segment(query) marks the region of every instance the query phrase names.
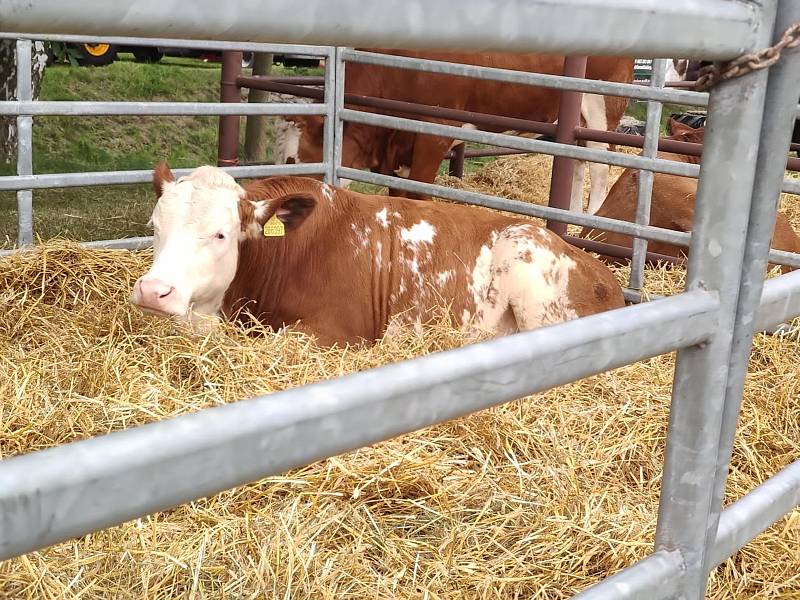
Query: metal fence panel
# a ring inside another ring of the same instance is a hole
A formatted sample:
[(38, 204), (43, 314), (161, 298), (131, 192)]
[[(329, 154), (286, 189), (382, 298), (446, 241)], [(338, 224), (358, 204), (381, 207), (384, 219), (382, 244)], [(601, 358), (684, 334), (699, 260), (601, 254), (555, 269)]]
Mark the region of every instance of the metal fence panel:
[(645, 57), (682, 56), (722, 60), (733, 58), (757, 46), (756, 27), (759, 11), (755, 3), (720, 0), (672, 0), (667, 7), (661, 0), (540, 0), (487, 2), (483, 0), (377, 0), (370, 2), (351, 0), (305, 0), (300, 11), (293, 0), (227, 3), (216, 0), (195, 0), (189, 19), (182, 5), (154, 0), (103, 2), (96, 0), (39, 0), (22, 4), (17, 0), (0, 0), (0, 22), (7, 31), (109, 36), (113, 35), (233, 40), (246, 42), (265, 40), (287, 43), (372, 47), (554, 52), (581, 55), (597, 53)]
[[(656, 550), (680, 551), (686, 563), (686, 573), (681, 582), (680, 593), (687, 599), (703, 598), (707, 584), (706, 561), (716, 528), (712, 493), (727, 379), (727, 374), (751, 202), (760, 127), (763, 112), (767, 73), (762, 70), (718, 84), (711, 92), (687, 275), (687, 289), (711, 289), (719, 292), (721, 305), (718, 334), (708, 344), (680, 350), (677, 355), (656, 538)], [(760, 39), (762, 47), (770, 43), (775, 15), (775, 2), (764, 2)]]

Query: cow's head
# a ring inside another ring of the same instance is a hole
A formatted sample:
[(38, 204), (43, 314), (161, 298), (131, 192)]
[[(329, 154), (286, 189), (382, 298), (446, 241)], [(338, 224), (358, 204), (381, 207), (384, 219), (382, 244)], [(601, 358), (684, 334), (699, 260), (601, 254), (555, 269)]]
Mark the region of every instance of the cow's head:
[(673, 59), (667, 66), (666, 82), (696, 81), (700, 74), (700, 70), (707, 66), (714, 64), (710, 61), (701, 61), (685, 59)]
[[(345, 122), (343, 126), (342, 166), (358, 169), (369, 169), (373, 171), (393, 175), (398, 166), (394, 154), (401, 152), (410, 157), (410, 149), (413, 142), (413, 135), (357, 123)], [(294, 116), (280, 119), (276, 127), (275, 146), (273, 152), (275, 164), (311, 163), (323, 161), (324, 120), (322, 116)], [(401, 149), (396, 148), (398, 133), (406, 135)], [(405, 164), (410, 164), (410, 158), (406, 158)]]
[(694, 128), (673, 118), (669, 118), (667, 124), (667, 130), (669, 134), (669, 139), (686, 142), (703, 144), (704, 138), (704, 127)]
[(316, 202), (308, 194), (259, 199), (248, 198), (247, 192), (229, 175), (216, 167), (204, 166), (195, 169), (190, 175), (175, 179), (167, 164), (162, 162), (156, 167), (153, 182), (158, 200), (152, 215), (154, 258), (151, 269), (135, 283), (130, 302), (144, 311), (168, 316), (185, 317), (190, 315), (218, 315), (225, 293), (235, 276), (238, 263), (240, 242), (262, 236), (264, 223), (274, 216), (282, 222), (287, 232), (299, 225), (312, 210)]

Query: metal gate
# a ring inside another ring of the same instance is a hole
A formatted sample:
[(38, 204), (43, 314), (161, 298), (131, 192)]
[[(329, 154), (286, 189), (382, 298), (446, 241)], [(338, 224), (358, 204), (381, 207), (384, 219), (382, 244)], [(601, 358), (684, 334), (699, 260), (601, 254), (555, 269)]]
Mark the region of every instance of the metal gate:
[[(17, 115), (21, 139), (18, 176), (0, 178), (0, 189), (18, 190), (21, 242), (30, 241), (30, 189), (149, 181), (149, 171), (87, 174), (33, 175), (30, 158), (30, 124), (33, 114), (325, 114), (325, 161), (319, 164), (232, 168), (234, 176), (323, 173), (332, 183), (340, 177), (426, 193), (454, 200), (636, 236), (631, 288), (640, 288), (647, 239), (690, 247), (686, 290), (675, 296), (220, 407), (0, 461), (0, 559), (15, 556), (267, 476), (659, 354), (678, 350), (654, 554), (578, 595), (583, 598), (702, 598), (709, 571), (800, 502), (800, 459), (723, 511), (722, 500), (753, 334), (800, 314), (800, 270), (763, 282), (767, 258), (797, 266), (797, 256), (767, 252), (780, 189), (799, 193), (797, 181), (783, 181), (786, 151), (797, 107), (800, 53), (789, 50), (775, 66), (718, 84), (707, 97), (663, 88), (664, 62), (655, 60), (650, 88), (390, 57), (340, 48), (245, 43), (256, 38), (301, 43), (631, 55), (646, 57), (674, 56), (726, 60), (771, 44), (791, 23), (800, 21), (800, 5), (790, 0), (678, 0), (667, 6), (657, 0), (486, 2), (479, 0), (410, 0), (404, 3), (309, 0), (300, 9), (280, 1), (265, 3), (255, 12), (207, 0), (197, 1), (188, 20), (169, 3), (103, 3), (92, 0), (42, 0), (22, 6), (13, 0), (0, 0), (0, 20), (6, 30), (95, 35), (159, 35), (236, 40), (243, 43), (204, 42), (209, 48), (319, 54), (327, 58), (324, 104), (232, 104), (31, 102), (25, 73), (29, 42), (19, 41), (19, 101), (0, 103), (0, 114)], [(644, 156), (630, 156), (357, 111), (343, 107), (346, 63), (355, 61), (553, 87), (563, 90), (628, 96), (649, 101)], [(343, 121), (374, 125), (642, 169), (637, 223), (627, 223), (359, 171), (340, 166)], [(661, 102), (677, 100), (690, 104), (708, 104), (709, 117), (701, 167), (655, 158)], [(692, 235), (647, 226), (653, 171), (701, 178)], [(138, 247), (146, 239), (100, 244)], [(47, 39), (38, 33), (25, 39)]]

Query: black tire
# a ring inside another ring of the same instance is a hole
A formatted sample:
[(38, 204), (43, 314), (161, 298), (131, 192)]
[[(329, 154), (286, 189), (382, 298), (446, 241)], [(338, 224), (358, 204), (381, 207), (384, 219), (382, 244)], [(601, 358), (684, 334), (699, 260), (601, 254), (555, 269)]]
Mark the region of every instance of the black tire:
[(77, 44), (77, 49), (79, 54), (78, 63), (83, 66), (105, 66), (114, 62), (117, 54), (117, 47), (110, 44)]
[(159, 48), (153, 47), (137, 47), (132, 50), (134, 57), (137, 62), (150, 63), (157, 63), (164, 57), (164, 53)]

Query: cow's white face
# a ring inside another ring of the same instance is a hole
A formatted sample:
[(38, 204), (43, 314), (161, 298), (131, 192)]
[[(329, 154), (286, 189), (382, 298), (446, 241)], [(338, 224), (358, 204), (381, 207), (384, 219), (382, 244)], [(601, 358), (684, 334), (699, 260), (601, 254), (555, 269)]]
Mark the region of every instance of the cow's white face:
[(220, 309), (225, 292), (235, 276), (238, 261), (239, 243), (247, 232), (242, 232), (239, 203), (244, 201), (245, 191), (228, 175), (215, 167), (200, 167), (189, 176), (175, 180), (166, 165), (159, 165), (153, 182), (159, 197), (151, 219), (154, 230), (154, 260), (151, 269), (136, 282), (131, 299), (132, 303), (147, 312), (180, 317), (185, 317), (190, 313), (198, 315), (216, 315)]

